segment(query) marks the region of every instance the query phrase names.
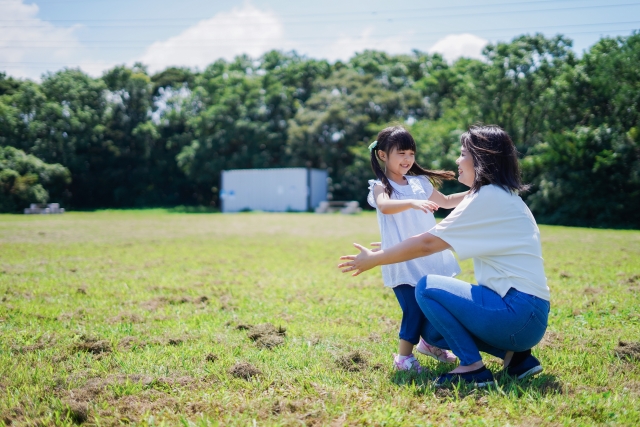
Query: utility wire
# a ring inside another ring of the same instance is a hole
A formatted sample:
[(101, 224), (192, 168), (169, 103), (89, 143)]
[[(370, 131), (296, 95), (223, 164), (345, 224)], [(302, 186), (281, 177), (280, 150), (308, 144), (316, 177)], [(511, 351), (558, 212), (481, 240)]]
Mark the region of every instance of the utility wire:
[[(62, 66), (67, 66), (74, 67), (67, 62), (24, 62), (16, 62), (4, 63), (0, 62), (0, 68), (9, 67), (16, 67), (19, 65), (39, 65)], [(99, 63), (86, 62), (88, 63), (82, 63), (82, 66), (88, 66), (92, 65), (101, 66), (105, 66), (105, 62)], [(319, 46), (326, 45), (326, 42), (318, 41), (308, 45), (313, 46)], [(594, 31), (587, 32), (581, 32), (576, 34), (601, 34), (600, 32)], [(243, 47), (262, 47), (262, 45), (243, 44)], [(188, 47), (196, 48), (202, 46), (178, 46), (181, 48), (190, 48)], [(376, 50), (371, 48), (366, 48), (366, 50)], [(212, 61), (217, 59), (212, 56)], [(214, 47), (219, 47), (217, 46), (211, 46)], [(271, 49), (274, 50), (279, 50), (277, 49)]]
[[(406, 9), (397, 9), (349, 12), (312, 13), (302, 14), (278, 14), (279, 17), (303, 17), (336, 16), (361, 15), (364, 13), (377, 15), (378, 14), (389, 14), (409, 12), (414, 13), (418, 11), (460, 10), (463, 6), (465, 9), (474, 8), (480, 8), (502, 6), (515, 6), (532, 4), (534, 5), (546, 3), (573, 2), (584, 2), (584, 0), (541, 0), (539, 1), (527, 1), (499, 3), (478, 3), (470, 5), (460, 6), (448, 6)], [(79, 21), (84, 22), (137, 21), (157, 21), (202, 20), (202, 16), (195, 17), (175, 18), (141, 18), (123, 19), (119, 18), (107, 19), (42, 19), (48, 22), (75, 22)], [(0, 20), (0, 22), (28, 22), (38, 18), (33, 19), (17, 20)]]
[[(361, 22), (365, 21), (372, 22), (388, 22), (403, 21), (422, 19), (456, 17), (472, 16), (503, 15), (518, 14), (538, 12), (553, 12), (577, 10), (608, 8), (634, 6), (640, 6), (640, 1), (633, 3), (628, 3), (590, 6), (580, 6), (557, 8), (534, 9), (510, 11), (476, 12), (417, 16), (413, 15), (405, 18), (372, 18), (341, 20), (317, 21), (285, 21), (281, 23), (294, 24), (304, 24), (302, 25), (325, 23), (344, 23)], [(172, 24), (147, 24), (143, 25), (97, 25), (85, 26), (88, 28), (127, 28), (184, 27), (184, 25)], [(216, 27), (221, 27), (236, 26), (236, 23), (216, 23)], [(28, 28), (51, 27), (49, 23), (28, 26)], [(0, 28), (22, 28), (25, 26), (17, 25), (0, 25)], [(267, 25), (260, 25), (264, 27)]]
[[(614, 22), (564, 25), (542, 26), (538, 26), (530, 30), (520, 27), (481, 29), (446, 30), (410, 33), (410, 36), (437, 35), (455, 34), (461, 32), (479, 34), (517, 30), (521, 32), (534, 31), (539, 32), (538, 30), (558, 28), (557, 29), (595, 26), (600, 25), (617, 25), (640, 24), (640, 21), (623, 21), (621, 22)], [(150, 43), (159, 42), (156, 40), (148, 40), (128, 39), (126, 40), (104, 40), (82, 41), (83, 45), (87, 43), (96, 43), (90, 47), (111, 47), (115, 48), (124, 47), (146, 47)], [(0, 46), (0, 49), (25, 48), (75, 47), (77, 45), (67, 44), (55, 44), (57, 41), (38, 42), (34, 44), (23, 43), (19, 40), (13, 39), (7, 40), (0, 40), (0, 42), (11, 42), (12, 46)], [(196, 40), (190, 40), (185, 43), (192, 43), (197, 42), (199, 46), (206, 45), (210, 42), (227, 45), (224, 40), (216, 38), (199, 38)], [(395, 36), (398, 34), (378, 34), (365, 37), (361, 36), (355, 36), (351, 39), (382, 39)], [(326, 42), (327, 36), (308, 36), (306, 37), (296, 37), (296, 40), (322, 40)], [(593, 30), (586, 33), (593, 33), (613, 31), (631, 31), (637, 28), (620, 28), (611, 30)], [(265, 38), (244, 38), (241, 43), (253, 41), (263, 41)], [(228, 43), (237, 43), (237, 40), (229, 40)], [(115, 43), (122, 44), (126, 44), (126, 46), (119, 46)], [(571, 34), (583, 34), (581, 33), (571, 32)], [(179, 42), (178, 46), (184, 45)]]

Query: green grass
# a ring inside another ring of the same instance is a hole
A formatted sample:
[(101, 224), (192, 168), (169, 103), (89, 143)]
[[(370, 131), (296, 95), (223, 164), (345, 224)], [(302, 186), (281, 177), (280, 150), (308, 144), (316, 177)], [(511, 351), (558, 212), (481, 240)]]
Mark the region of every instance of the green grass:
[[(352, 242), (368, 243), (379, 239), (375, 217), (371, 212), (354, 216), (301, 214), (188, 214), (156, 210), (68, 213), (61, 216), (0, 215), (0, 424), (172, 425), (507, 425), (635, 425), (640, 417), (640, 370), (638, 359), (621, 358), (615, 353), (620, 341), (640, 342), (640, 231), (616, 231), (542, 226), (543, 251), (553, 299), (548, 333), (534, 352), (544, 364), (544, 374), (526, 381), (500, 380), (497, 387), (485, 390), (431, 387), (429, 379), (450, 368), (421, 357), (429, 372), (414, 378), (391, 370), (391, 355), (396, 350), (400, 311), (392, 292), (382, 286), (379, 269), (354, 278), (341, 274), (336, 267), (340, 254), (353, 253)], [(262, 349), (244, 327), (266, 323), (287, 328), (283, 345)], [(462, 279), (473, 280), (472, 264), (464, 261)], [(495, 359), (486, 358), (495, 373), (501, 368)], [(249, 364), (261, 373), (250, 377)]]

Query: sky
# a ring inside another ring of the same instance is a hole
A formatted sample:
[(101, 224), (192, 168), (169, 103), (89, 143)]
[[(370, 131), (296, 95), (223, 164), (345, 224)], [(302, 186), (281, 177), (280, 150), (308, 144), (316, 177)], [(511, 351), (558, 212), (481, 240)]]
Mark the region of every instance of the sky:
[(449, 62), (462, 56), (479, 58), (486, 43), (509, 41), (522, 34), (544, 33), (547, 37), (562, 34), (574, 40), (573, 50), (580, 55), (602, 37), (626, 36), (640, 28), (640, 1), (622, 0), (451, 0), (447, 2), (419, 0), (324, 0), (320, 1), (264, 0), (0, 0), (0, 71), (15, 77), (39, 80), (44, 73), (77, 66), (94, 77), (116, 65), (143, 62), (152, 74), (171, 66), (184, 66), (201, 70), (219, 58), (229, 60), (240, 54), (247, 54), (255, 58), (270, 50), (293, 51), (316, 59), (347, 60), (355, 53), (374, 48), (395, 54), (417, 51), (442, 53)]

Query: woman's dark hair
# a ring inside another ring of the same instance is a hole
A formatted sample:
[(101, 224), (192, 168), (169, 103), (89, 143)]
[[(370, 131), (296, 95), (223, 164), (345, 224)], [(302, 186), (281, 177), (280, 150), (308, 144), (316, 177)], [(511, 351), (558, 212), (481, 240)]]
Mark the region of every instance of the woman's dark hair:
[[(382, 150), (388, 155), (394, 148), (399, 151), (408, 150), (417, 151), (415, 140), (407, 130), (401, 126), (393, 126), (386, 128), (379, 132), (376, 145), (371, 151), (371, 166), (376, 176), (384, 185), (386, 193), (390, 196), (394, 190), (379, 163), (377, 152)], [(414, 163), (407, 173), (414, 176), (421, 175), (426, 176), (436, 188), (443, 180), (451, 180), (456, 178), (454, 172), (441, 170), (428, 170), (421, 167), (418, 163)]]
[(501, 127), (494, 125), (476, 125), (470, 127), (468, 131), (461, 135), (461, 144), (473, 159), (475, 179), (470, 191), (475, 192), (485, 185), (492, 184), (497, 185), (509, 192), (520, 192), (525, 191), (530, 187), (521, 183), (521, 175), (519, 167), (517, 149), (508, 134)]

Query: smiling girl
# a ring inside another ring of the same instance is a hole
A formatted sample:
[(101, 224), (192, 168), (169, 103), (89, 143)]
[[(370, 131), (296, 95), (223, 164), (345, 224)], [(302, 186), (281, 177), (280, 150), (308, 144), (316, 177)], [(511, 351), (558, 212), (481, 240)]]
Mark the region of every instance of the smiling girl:
[[(387, 127), (379, 133), (376, 141), (369, 146), (371, 154), (371, 167), (379, 180), (370, 180), (368, 203), (376, 209), (381, 238), (382, 249), (390, 247), (412, 236), (423, 233), (432, 228), (436, 223), (433, 213), (438, 207), (455, 208), (467, 193), (461, 193), (445, 196), (433, 187), (443, 180), (454, 179), (454, 173), (447, 171), (433, 171), (425, 169), (415, 162), (416, 143), (408, 131), (401, 126)], [(428, 344), (421, 338), (420, 334), (425, 323), (425, 316), (416, 301), (415, 286), (422, 277), (428, 274), (435, 274), (452, 277), (461, 271), (451, 251), (445, 251), (433, 255), (382, 267), (384, 285), (393, 289), (403, 313), (399, 338), (398, 354), (394, 356), (394, 365), (397, 370), (421, 371), (421, 366), (413, 354), (414, 345), (418, 344), (417, 351), (443, 362), (453, 362), (457, 359), (453, 353)]]

